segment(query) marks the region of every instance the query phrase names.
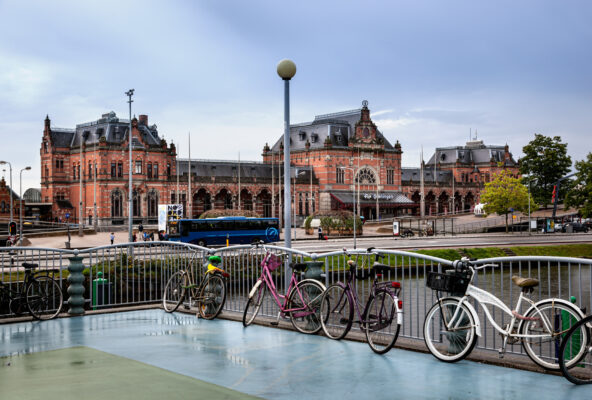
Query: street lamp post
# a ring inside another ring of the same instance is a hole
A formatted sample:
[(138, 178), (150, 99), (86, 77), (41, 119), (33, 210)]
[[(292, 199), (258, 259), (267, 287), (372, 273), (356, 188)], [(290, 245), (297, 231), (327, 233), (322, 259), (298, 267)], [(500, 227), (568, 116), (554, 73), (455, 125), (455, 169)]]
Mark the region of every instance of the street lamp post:
[(0, 161), (0, 165), (8, 164), (9, 165), (10, 177), (10, 193), (9, 191), (10, 199), (10, 219), (9, 223), (13, 221), (13, 197), (12, 192), (13, 194), (12, 175), (12, 167), (10, 162), (4, 161)]
[(20, 216), (19, 221), (20, 219), (19, 238), (19, 246), (22, 246), (23, 232), (23, 208), (22, 187), (22, 172), (26, 170), (31, 170), (31, 166), (28, 166), (20, 170), (20, 189), (19, 193), (20, 201), (20, 207), (19, 212)]
[(131, 89), (124, 93), (128, 96), (129, 110), (129, 136), (128, 134), (129, 148), (128, 150), (129, 154), (129, 178), (128, 201), (128, 241), (131, 243), (133, 240), (132, 231), (133, 227), (132, 222), (133, 222), (132, 215), (132, 175), (133, 173), (132, 166), (132, 116), (131, 112), (132, 102), (133, 102), (132, 97), (134, 93), (134, 89)]
[(284, 59), (277, 64), (277, 73), (284, 81), (284, 187), (284, 210), (285, 218), (284, 229), (285, 247), (291, 248), (291, 213), (290, 168), (290, 130), (289, 107), (289, 85), (291, 78), (296, 74), (296, 66), (292, 60)]
[(93, 204), (94, 209), (93, 212), (94, 216), (93, 223), (95, 231), (96, 231), (98, 223), (97, 219), (97, 206), (96, 199), (97, 169), (97, 164), (96, 159), (97, 155), (96, 150), (96, 140), (95, 142), (94, 161), (93, 176), (94, 184), (93, 188), (94, 206)]
[(352, 196), (353, 202), (352, 206), (353, 212), (353, 245), (355, 250), (356, 248), (356, 195), (355, 174), (355, 168), (346, 167), (343, 169), (351, 170), (352, 174)]

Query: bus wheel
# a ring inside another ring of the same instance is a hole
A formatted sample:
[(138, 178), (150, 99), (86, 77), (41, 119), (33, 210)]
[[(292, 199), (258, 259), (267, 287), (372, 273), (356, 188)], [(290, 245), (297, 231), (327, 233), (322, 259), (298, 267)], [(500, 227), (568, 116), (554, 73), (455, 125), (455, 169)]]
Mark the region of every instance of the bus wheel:
[(206, 247), (206, 245), (207, 245), (205, 240), (199, 240), (197, 244), (197, 245), (202, 247)]

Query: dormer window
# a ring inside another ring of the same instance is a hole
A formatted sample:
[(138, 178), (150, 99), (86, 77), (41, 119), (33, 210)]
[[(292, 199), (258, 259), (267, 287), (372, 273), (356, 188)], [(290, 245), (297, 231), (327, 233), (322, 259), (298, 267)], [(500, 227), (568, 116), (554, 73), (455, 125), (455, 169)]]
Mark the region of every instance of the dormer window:
[(318, 135), (316, 134), (311, 134), (311, 141), (312, 143), (316, 143), (318, 140)]
[(299, 131), (299, 137), (300, 141), (302, 141), (306, 140), (306, 132), (301, 131), (300, 133)]

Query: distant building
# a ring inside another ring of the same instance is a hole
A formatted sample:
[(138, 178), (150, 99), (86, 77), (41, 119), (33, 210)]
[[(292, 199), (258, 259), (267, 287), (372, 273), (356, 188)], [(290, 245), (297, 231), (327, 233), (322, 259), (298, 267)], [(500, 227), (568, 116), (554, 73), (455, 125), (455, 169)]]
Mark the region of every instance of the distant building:
[(19, 215), (20, 198), (7, 184), (3, 177), (0, 181), (0, 218), (5, 222), (9, 220), (10, 216), (10, 200), (12, 195), (13, 209), (13, 220), (17, 220)]
[[(359, 213), (369, 219), (420, 213), (420, 168), (401, 168), (402, 149), (398, 141), (393, 144), (383, 135), (371, 119), (368, 106), (365, 100), (361, 109), (317, 116), (309, 123), (295, 124), (290, 127), (292, 196), (297, 223), (314, 212), (344, 209), (353, 210), (354, 202)], [(132, 209), (134, 223), (157, 223), (157, 204), (182, 203), (186, 216), (197, 217), (209, 209), (236, 209), (253, 210), (263, 216), (279, 216), (283, 211), (283, 136), (272, 146), (264, 145), (262, 162), (230, 160), (178, 159), (174, 144), (168, 145), (159, 135), (156, 125), (149, 125), (147, 115), (132, 119), (133, 176)], [(83, 219), (89, 224), (97, 217), (100, 224), (125, 224), (128, 215), (129, 141), (129, 121), (120, 119), (112, 111), (93, 122), (76, 125), (75, 129), (54, 128), (46, 117), (41, 147), (41, 194), (39, 204), (51, 204), (51, 218), (77, 220), (81, 204)], [(464, 146), (439, 148), (424, 167), (426, 215), (471, 209), (478, 200), (483, 185), (494, 173), (503, 168), (518, 169), (507, 147), (486, 146), (480, 141), (473, 141)], [(191, 195), (187, 182), (191, 175)]]

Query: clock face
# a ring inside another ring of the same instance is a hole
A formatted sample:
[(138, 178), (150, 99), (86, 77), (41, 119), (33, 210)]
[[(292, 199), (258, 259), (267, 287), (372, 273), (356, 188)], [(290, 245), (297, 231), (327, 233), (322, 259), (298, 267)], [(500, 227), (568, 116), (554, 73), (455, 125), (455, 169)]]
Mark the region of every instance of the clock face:
[(366, 126), (366, 128), (364, 128), (362, 133), (365, 138), (369, 137), (369, 130)]

